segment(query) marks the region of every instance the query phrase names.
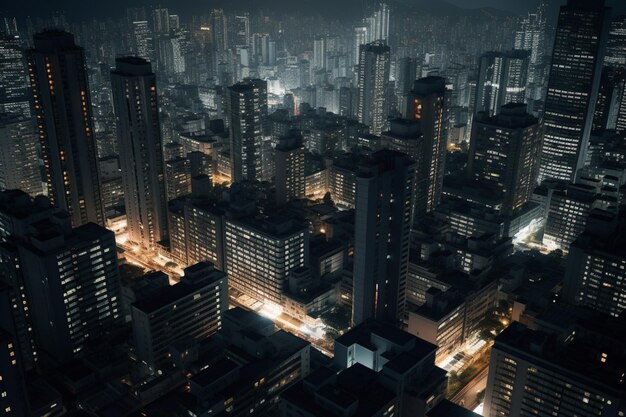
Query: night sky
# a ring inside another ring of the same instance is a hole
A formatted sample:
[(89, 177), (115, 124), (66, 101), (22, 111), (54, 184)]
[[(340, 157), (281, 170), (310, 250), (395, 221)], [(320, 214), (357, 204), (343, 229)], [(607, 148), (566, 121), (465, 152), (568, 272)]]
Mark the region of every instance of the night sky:
[[(45, 16), (57, 11), (64, 11), (69, 18), (73, 20), (88, 19), (94, 17), (119, 17), (124, 15), (127, 7), (142, 5), (147, 6), (159, 4), (171, 8), (173, 12), (178, 13), (185, 17), (195, 13), (203, 13), (214, 7), (223, 7), (239, 9), (253, 10), (262, 7), (279, 8), (287, 8), (291, 10), (299, 10), (303, 12), (324, 11), (329, 13), (340, 14), (351, 18), (359, 14), (363, 7), (363, 3), (372, 0), (214, 0), (105, 0), (38, 0), (12, 1), (6, 0), (0, 10), (1, 15), (16, 16), (21, 18), (28, 15), (35, 16)], [(395, 0), (415, 5), (416, 8), (433, 13), (447, 14), (447, 12), (455, 14), (461, 12), (458, 8), (470, 8), (491, 7), (515, 13), (524, 13), (535, 8), (539, 0)], [(614, 14), (626, 13), (626, 0), (608, 0), (608, 4), (615, 8)], [(563, 4), (566, 0), (550, 0), (554, 14), (559, 4)]]

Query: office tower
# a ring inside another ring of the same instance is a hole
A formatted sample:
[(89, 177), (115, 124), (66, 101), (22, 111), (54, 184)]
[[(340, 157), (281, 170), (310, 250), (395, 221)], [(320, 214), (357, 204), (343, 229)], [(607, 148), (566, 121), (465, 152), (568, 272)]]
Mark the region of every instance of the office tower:
[(368, 43), (368, 28), (365, 26), (356, 26), (354, 29), (354, 39), (353, 48), (352, 65), (358, 65), (360, 61), (360, 46)]
[(161, 288), (134, 303), (131, 308), (134, 342), (139, 361), (147, 366), (150, 373), (155, 373), (168, 362), (169, 350), (174, 343), (186, 339), (194, 339), (199, 342), (209, 337), (221, 329), (223, 314), (228, 308), (228, 276), (208, 262), (201, 262), (184, 269), (184, 275), (177, 284)]
[(474, 111), (476, 115), (480, 112), (487, 112), (489, 116), (495, 115), (502, 106), (511, 102), (524, 104), (526, 96), (526, 89), (528, 76), (529, 51), (515, 50), (506, 52), (488, 52), (482, 55), (480, 59)]
[(165, 240), (168, 236), (166, 191), (163, 162), (163, 154), (156, 83), (156, 79), (149, 62), (141, 58), (133, 57), (116, 58), (116, 67), (111, 73), (112, 90), (116, 117), (121, 166), (128, 226), (128, 240), (148, 249), (154, 249), (159, 241)]
[(308, 224), (289, 216), (282, 216), (276, 215), (272, 217), (260, 218), (226, 219), (224, 227), (225, 231), (225, 247), (226, 271), (229, 276), (229, 285), (235, 289), (257, 300), (273, 306), (280, 306), (283, 292), (287, 287), (287, 280), (289, 272), (307, 265), (309, 237)]
[(623, 387), (626, 358), (624, 354), (624, 339), (615, 332), (622, 332), (615, 325), (605, 324), (606, 318), (594, 317), (596, 329), (577, 329), (550, 334), (539, 330), (532, 330), (517, 322), (513, 323), (496, 338), (491, 354), (483, 415), (487, 417), (512, 416), (528, 416), (547, 417), (556, 415), (563, 416), (590, 416), (609, 417), (620, 416), (626, 412), (626, 400)]
[(394, 417), (424, 417), (425, 413), (438, 404), (444, 397), (447, 384), (446, 371), (435, 366), (435, 358), (437, 346), (385, 323), (377, 321), (370, 321), (352, 328), (335, 340), (334, 361), (335, 368), (350, 369), (363, 366), (377, 373), (383, 385), (397, 395), (399, 401), (393, 412)]
[(423, 137), (423, 150), (417, 169), (418, 181), (416, 187), (415, 222), (424, 214), (432, 211), (439, 202), (442, 192), (445, 167), (446, 147), (444, 114), (445, 110), (445, 79), (440, 77), (427, 77), (415, 81), (412, 91), (409, 93), (404, 118), (411, 120), (419, 120)]
[(42, 154), (47, 194), (52, 204), (68, 212), (71, 216), (73, 227), (90, 222), (104, 224), (104, 216), (101, 200), (101, 194), (89, 88), (85, 64), (84, 49), (74, 44), (74, 35), (62, 31), (48, 30), (34, 35), (34, 48), (27, 50), (28, 70), (32, 91)]
[(25, 119), (21, 116), (16, 114), (0, 113), (0, 190), (13, 189), (20, 189), (33, 196), (42, 194), (42, 180), (38, 162), (36, 126), (32, 119)]
[(11, 113), (20, 115), (26, 119), (31, 117), (30, 95), (28, 90), (27, 81), (27, 75), (23, 49), (20, 43), (20, 38), (16, 35), (0, 34), (0, 113)]
[(280, 138), (275, 149), (275, 165), (276, 197), (277, 204), (281, 205), (295, 199), (305, 198), (305, 161), (304, 148), (302, 142), (302, 136), (299, 131), (291, 131), (287, 135)]
[(626, 67), (626, 15), (622, 15), (615, 18), (611, 23), (608, 38), (605, 60), (604, 62), (606, 66), (617, 66)]
[(201, 198), (173, 200), (169, 204), (169, 217), (171, 254), (184, 265), (189, 265), (207, 260), (212, 263), (220, 270), (224, 270), (224, 232), (223, 219), (224, 213), (217, 205), (215, 201)]
[(235, 38), (234, 42), (235, 47), (245, 47), (249, 46), (250, 42), (250, 17), (247, 12), (243, 14), (235, 16)]
[(170, 34), (170, 17), (169, 12), (167, 8), (158, 8), (153, 10), (152, 14), (153, 20), (153, 30), (155, 34)]
[(502, 200), (500, 212), (505, 215), (510, 215), (529, 201), (535, 188), (538, 171), (539, 158), (541, 153), (541, 140), (539, 120), (527, 113), (525, 104), (510, 103), (502, 107), (498, 115), (489, 118), (486, 113), (480, 113), (473, 122), (467, 169), (469, 179), (480, 182), (480, 187), (485, 186), (497, 194)]
[(626, 213), (622, 212), (620, 216), (603, 216), (596, 211), (589, 218), (586, 231), (582, 234), (570, 245), (563, 289), (563, 299), (573, 304), (585, 306), (609, 315), (617, 317), (626, 309), (626, 244), (624, 240), (626, 236)]
[(144, 20), (132, 22), (132, 33), (131, 52), (135, 55), (149, 61), (153, 60), (153, 44), (152, 33), (149, 27), (148, 21)]
[[(570, 0), (560, 10), (557, 27), (544, 111), (544, 136), (539, 178), (540, 182), (548, 178), (573, 181), (578, 170), (583, 167), (588, 143), (599, 86), (608, 28), (610, 9), (604, 7), (604, 1), (587, 2), (580, 0)], [(581, 56), (572, 62), (572, 55)]]
[(116, 247), (114, 234), (92, 222), (71, 230), (66, 217), (57, 216), (34, 224), (24, 240), (17, 244), (21, 271), (26, 290), (37, 346), (57, 362), (66, 362), (81, 352), (89, 341), (96, 339), (104, 332), (118, 324), (121, 319), (121, 296)]
[(322, 36), (314, 38), (314, 43), (313, 48), (314, 46), (313, 57), (313, 70), (323, 69), (327, 68), (326, 67), (326, 38)]
[(405, 297), (412, 201), (413, 197), (416, 165), (405, 155), (391, 150), (383, 150), (377, 152), (359, 165), (356, 181), (354, 273), (353, 308), (352, 320), (355, 325), (372, 318), (393, 322), (404, 320)]
[(387, 121), (388, 101), (388, 85), (390, 70), (390, 48), (383, 43), (376, 42), (360, 46), (360, 52), (358, 78), (358, 118), (360, 122), (369, 126), (372, 134), (379, 135), (386, 127)]
[(381, 134), (381, 143), (382, 147), (388, 149), (400, 152), (406, 154), (415, 162), (419, 165), (423, 143), (422, 134), (420, 128), (421, 127), (419, 121), (404, 119), (393, 119), (390, 123), (390, 130)]
[(521, 20), (519, 30), (515, 33), (514, 50), (524, 50), (530, 52), (528, 74), (528, 86), (527, 97), (536, 100), (541, 100), (544, 83), (544, 70), (546, 50), (546, 15), (547, 1), (543, 0), (539, 5), (534, 13), (528, 13), (527, 17)]
[(213, 46), (215, 51), (221, 53), (228, 49), (228, 40), (227, 19), (222, 9), (213, 9), (210, 14), (210, 25), (212, 33)]
[(232, 182), (238, 182), (244, 180), (256, 180), (261, 176), (262, 166), (263, 119), (267, 116), (267, 82), (256, 79), (247, 79), (228, 88), (230, 132), (230, 146), (232, 170)]

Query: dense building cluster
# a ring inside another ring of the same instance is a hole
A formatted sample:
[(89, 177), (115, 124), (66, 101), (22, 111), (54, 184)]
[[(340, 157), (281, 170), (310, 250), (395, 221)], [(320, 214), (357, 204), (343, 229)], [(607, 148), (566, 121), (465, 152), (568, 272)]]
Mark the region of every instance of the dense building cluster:
[(266, 8), (201, 10), (187, 19), (162, 6), (128, 8), (121, 20), (108, 16), (72, 23), (61, 12), (47, 17), (1, 18), (0, 25), (0, 416), (107, 416), (460, 417), (575, 416), (624, 417), (626, 410), (626, 22), (601, 1), (567, 0), (552, 23), (546, 1), (523, 17), (496, 10), (423, 9), (408, 2), (363, 2), (359, 19)]

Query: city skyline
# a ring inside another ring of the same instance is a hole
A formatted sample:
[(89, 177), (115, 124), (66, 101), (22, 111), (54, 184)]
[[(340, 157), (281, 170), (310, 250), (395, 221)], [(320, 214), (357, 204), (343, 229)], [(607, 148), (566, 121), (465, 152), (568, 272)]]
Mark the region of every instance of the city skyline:
[(7, 6), (0, 14), (0, 414), (12, 417), (66, 416), (365, 417), (623, 417), (626, 411), (626, 15), (609, 0), (534, 0), (501, 2), (477, 0), (216, 1), (80, 3), (70, 0), (51, 3), (29, 2), (18, 12)]

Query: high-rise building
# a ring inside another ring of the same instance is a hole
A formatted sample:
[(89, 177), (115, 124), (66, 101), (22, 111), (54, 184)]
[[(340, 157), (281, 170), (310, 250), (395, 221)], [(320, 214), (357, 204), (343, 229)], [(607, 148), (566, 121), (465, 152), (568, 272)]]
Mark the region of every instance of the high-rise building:
[(116, 117), (121, 167), (128, 227), (128, 240), (145, 248), (153, 249), (159, 241), (165, 240), (168, 235), (166, 189), (165, 184), (163, 154), (156, 83), (156, 79), (149, 62), (139, 57), (125, 57), (116, 59), (116, 67), (111, 73), (111, 80)]
[(210, 25), (214, 50), (219, 53), (225, 52), (228, 48), (228, 37), (227, 18), (224, 13), (223, 9), (213, 9), (210, 14)]
[(406, 119), (419, 121), (423, 138), (423, 150), (417, 169), (418, 181), (416, 187), (415, 222), (426, 213), (431, 212), (440, 201), (443, 185), (443, 179), (445, 171), (446, 144), (445, 125), (444, 121), (446, 84), (445, 79), (441, 77), (427, 77), (415, 81), (412, 90), (409, 94), (404, 114)]
[(203, 199), (196, 199), (182, 198), (169, 202), (170, 249), (173, 257), (183, 265), (189, 265), (206, 260), (212, 263), (219, 269), (224, 269), (224, 234), (223, 220), (224, 212), (219, 209), (215, 201)]
[(26, 65), (25, 66), (24, 52), (19, 38), (15, 35), (0, 34), (0, 113), (7, 113), (18, 114), (27, 119), (31, 117), (31, 111), (30, 96), (28, 91)]
[(486, 186), (495, 192), (502, 200), (501, 213), (509, 215), (529, 201), (536, 185), (541, 147), (541, 138), (538, 120), (526, 112), (526, 104), (521, 104), (510, 103), (502, 107), (498, 115), (489, 118), (486, 113), (480, 113), (473, 122), (467, 169), (469, 179), (478, 181), (481, 187)]
[(152, 61), (154, 58), (153, 50), (154, 46), (152, 35), (148, 21), (144, 20), (132, 21), (132, 29), (131, 50), (133, 54), (146, 60)]
[(530, 52), (522, 50), (515, 50), (504, 52), (488, 52), (482, 55), (480, 59), (474, 111), (476, 115), (480, 112), (487, 112), (489, 116), (495, 115), (502, 106), (511, 102), (518, 103), (524, 103), (526, 98), (526, 91)]
[(312, 68), (315, 70), (322, 69), (326, 69), (326, 38), (322, 36), (314, 38), (314, 44)]
[(302, 137), (299, 131), (293, 131), (280, 138), (275, 150), (275, 170), (276, 192), (276, 199), (278, 204), (284, 204), (292, 200), (305, 197), (305, 161), (304, 148), (302, 142)]
[[(612, 328), (613, 334), (587, 329), (576, 329), (561, 333), (551, 334), (537, 330), (532, 330), (515, 321), (496, 338), (491, 353), (483, 416), (489, 417), (526, 416), (548, 417), (556, 415), (563, 416), (587, 416), (610, 417), (620, 416), (626, 414), (626, 400), (623, 387), (626, 362), (623, 337), (616, 335), (617, 327)], [(603, 327), (604, 318), (596, 316), (594, 326)]]
[(615, 18), (611, 23), (605, 57), (605, 65), (610, 66), (617, 66), (626, 67), (626, 15), (622, 15)]
[(369, 26), (368, 30), (369, 34), (369, 42), (377, 42), (388, 43), (389, 36), (390, 14), (389, 6), (385, 3), (380, 2), (378, 8), (368, 20)]
[[(604, 1), (587, 2), (582, 0), (570, 0), (560, 10), (555, 39), (544, 111), (544, 131), (543, 150), (540, 168), (540, 182), (548, 178), (574, 181), (578, 170), (583, 167), (592, 126), (593, 117), (599, 86), (610, 16), (610, 9), (604, 7)], [(572, 55), (576, 55), (578, 59), (572, 60)]]
[(96, 144), (93, 125), (90, 92), (85, 65), (84, 49), (74, 44), (74, 35), (63, 31), (48, 30), (34, 35), (34, 48), (27, 50), (28, 70), (33, 95), (42, 155), (47, 194), (53, 204), (70, 213), (74, 227), (90, 222), (104, 224), (104, 216), (101, 195)]
[(221, 329), (223, 313), (228, 309), (228, 281), (225, 273), (214, 268), (213, 264), (205, 261), (184, 269), (184, 275), (177, 284), (160, 288), (134, 303), (131, 308), (134, 341), (138, 359), (153, 373), (166, 363), (170, 347), (175, 343), (184, 339), (193, 339), (200, 341), (212, 335)]
[(152, 11), (153, 23), (153, 30), (155, 34), (170, 34), (170, 17), (169, 12), (167, 8), (157, 8)]
[(228, 88), (230, 128), (230, 145), (232, 173), (231, 177), (233, 182), (259, 179), (262, 171), (263, 119), (267, 116), (267, 82), (256, 79), (247, 79)]
[(404, 316), (409, 247), (409, 237), (416, 165), (405, 155), (392, 150), (381, 150), (360, 163), (356, 179), (354, 270), (353, 310), (352, 319), (353, 324), (359, 324), (371, 318), (393, 322), (403, 320)]
[(365, 26), (355, 26), (354, 31), (354, 42), (353, 46), (352, 65), (358, 65), (360, 61), (360, 46), (368, 43), (368, 28)]
[(269, 218), (226, 219), (224, 227), (225, 231), (225, 247), (226, 271), (229, 276), (229, 285), (235, 289), (259, 301), (275, 306), (280, 306), (282, 302), (282, 295), (287, 287), (287, 280), (289, 272), (307, 265), (309, 238), (308, 224), (301, 222), (297, 219), (277, 215)]
[(587, 230), (576, 239), (570, 246), (562, 295), (565, 300), (573, 304), (585, 306), (609, 315), (617, 317), (626, 309), (626, 243), (624, 239), (626, 235), (626, 213), (622, 212), (621, 216), (603, 216), (598, 212), (593, 212), (587, 223)]
[(122, 317), (120, 280), (117, 261), (117, 253), (114, 233), (93, 223), (88, 223), (77, 228), (71, 229), (67, 218), (57, 216), (34, 224), (24, 240), (18, 243), (20, 271), (25, 286), (35, 339), (38, 347), (56, 361), (63, 362), (70, 360), (82, 351), (90, 340), (94, 340), (118, 324)]
[(0, 113), (0, 190), (13, 189), (20, 189), (33, 196), (42, 194), (42, 180), (38, 162), (37, 144), (38, 140), (35, 124), (32, 119), (24, 119), (21, 115)]
[(539, 100), (543, 99), (543, 89), (545, 80), (544, 73), (546, 49), (546, 18), (547, 0), (542, 0), (538, 6), (536, 11), (532, 13), (528, 13), (527, 17), (521, 20), (519, 29), (515, 34), (514, 49), (529, 51), (530, 55), (529, 60), (527, 97), (534, 100)]
[(360, 46), (360, 50), (358, 80), (358, 118), (360, 122), (370, 127), (370, 133), (378, 135), (385, 130), (387, 124), (388, 104), (388, 86), (390, 71), (390, 48), (382, 42), (375, 42)]
[(235, 16), (235, 32), (234, 47), (248, 47), (250, 43), (250, 17), (247, 12), (240, 15)]

